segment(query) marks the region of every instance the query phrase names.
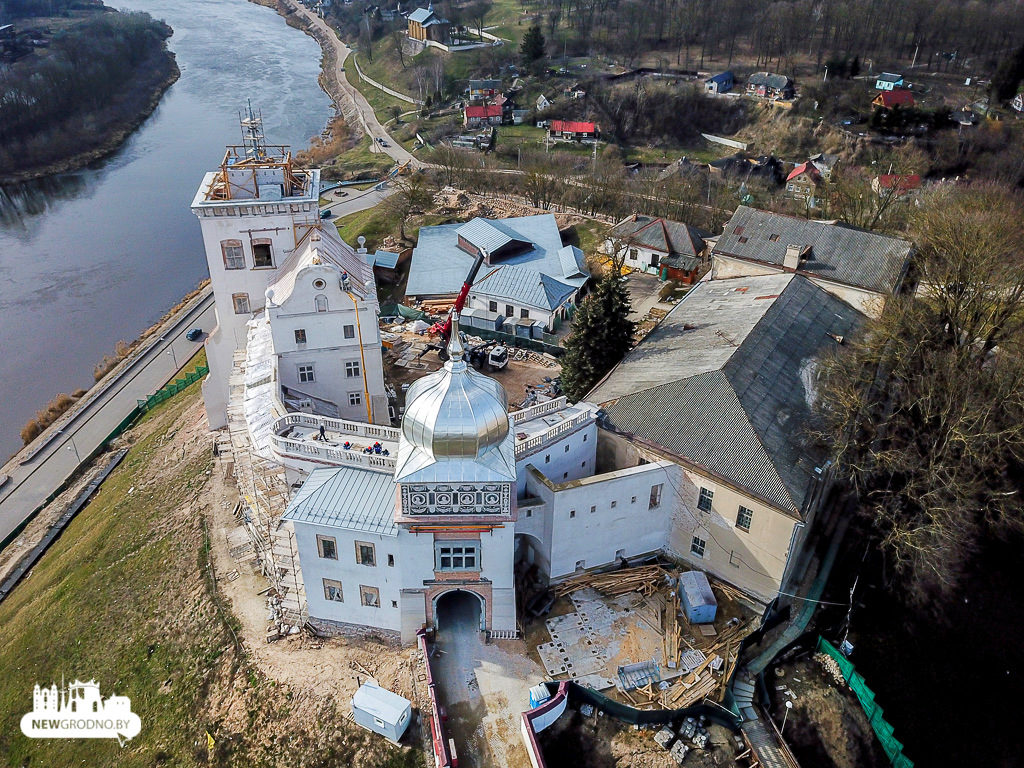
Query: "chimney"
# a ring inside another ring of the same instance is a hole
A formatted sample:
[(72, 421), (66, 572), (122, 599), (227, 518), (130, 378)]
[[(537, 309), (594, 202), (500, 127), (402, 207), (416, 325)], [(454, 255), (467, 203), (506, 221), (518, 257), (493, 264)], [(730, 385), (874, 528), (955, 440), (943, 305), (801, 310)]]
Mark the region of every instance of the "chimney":
[(787, 269), (796, 270), (799, 266), (801, 259), (801, 255), (802, 247), (791, 244), (787, 246), (783, 266)]

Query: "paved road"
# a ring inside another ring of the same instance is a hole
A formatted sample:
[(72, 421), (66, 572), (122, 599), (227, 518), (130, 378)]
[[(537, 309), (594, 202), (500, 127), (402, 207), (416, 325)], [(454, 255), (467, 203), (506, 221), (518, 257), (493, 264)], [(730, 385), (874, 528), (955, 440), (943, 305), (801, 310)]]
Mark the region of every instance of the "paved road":
[(0, 473), (9, 474), (11, 479), (0, 491), (0, 542), (4, 541), (54, 491), (75, 471), (83, 459), (97, 449), (103, 440), (137, 406), (137, 401), (153, 393), (174, 377), (202, 345), (202, 341), (190, 342), (183, 336), (191, 327), (214, 328), (213, 294), (208, 289), (164, 326), (163, 334), (137, 354), (128, 366), (85, 404), (38, 439), (36, 452), (26, 461), (29, 451), (22, 451), (3, 468)]
[[(288, 6), (312, 25), (325, 34), (327, 42), (334, 47), (336, 54), (336, 71), (327, 75), (337, 81), (340, 88), (351, 101), (364, 131), (373, 141), (375, 151), (382, 151), (400, 163), (412, 162), (414, 167), (418, 165), (416, 159), (404, 147), (391, 137), (379, 122), (372, 108), (359, 90), (352, 86), (346, 77), (344, 63), (352, 51), (337, 35), (334, 29), (329, 24), (307, 8), (294, 0), (285, 0)], [(383, 139), (388, 143), (388, 147), (380, 147), (376, 139)]]
[(320, 210), (330, 210), (335, 218), (340, 218), (356, 212), (372, 208), (394, 193), (394, 188), (390, 183), (381, 189), (373, 188), (366, 190), (350, 190), (348, 195), (340, 198), (336, 197), (336, 190), (323, 194), (330, 202)]

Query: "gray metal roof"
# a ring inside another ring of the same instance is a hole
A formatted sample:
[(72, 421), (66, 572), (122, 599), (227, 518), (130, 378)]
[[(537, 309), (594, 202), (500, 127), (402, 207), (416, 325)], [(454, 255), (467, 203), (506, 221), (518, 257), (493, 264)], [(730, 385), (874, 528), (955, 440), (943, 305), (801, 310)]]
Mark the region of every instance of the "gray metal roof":
[(892, 294), (899, 285), (914, 246), (909, 241), (865, 231), (839, 223), (815, 221), (739, 206), (727, 225), (711, 253), (743, 258), (779, 266), (783, 265), (788, 245), (810, 247), (809, 257), (799, 265), (799, 269), (820, 278), (863, 288), (883, 294)]
[(651, 335), (638, 345), (586, 399), (605, 405), (609, 420), (616, 428), (663, 447), (731, 481), (793, 515), (800, 514), (822, 451), (806, 436), (818, 357), (837, 344), (829, 334), (845, 337), (860, 327), (863, 315), (799, 275), (784, 274), (703, 282), (697, 285)]
[(323, 468), (314, 470), (293, 497), (282, 519), (396, 537), (399, 531), (394, 523), (396, 494), (394, 480), (391, 474), (353, 467)]
[(708, 237), (710, 233), (682, 223), (666, 219), (634, 214), (615, 225), (610, 232), (611, 237), (620, 238), (634, 244), (675, 256), (698, 256), (704, 247), (703, 238)]
[(422, 23), (433, 16), (434, 12), (430, 9), (426, 8), (417, 8), (416, 10), (409, 14), (408, 19), (413, 22)]
[[(552, 296), (567, 295), (585, 285), (589, 275), (582, 263), (582, 253), (573, 252), (573, 258), (567, 258), (556, 221), (551, 213), (497, 220), (475, 219), (465, 224), (452, 224), (420, 228), (417, 245), (413, 252), (406, 295), (419, 297), (453, 295), (459, 290), (475, 258), (457, 246), (459, 234), (489, 251), (515, 240), (533, 245), (520, 251), (493, 259), (493, 266), (482, 268), (474, 286), (474, 294), (483, 299), (493, 298), (523, 305), (555, 309), (559, 303), (551, 304)], [(552, 284), (551, 280), (542, 280), (543, 275), (567, 287), (568, 294)]]
[(774, 89), (781, 90), (790, 85), (792, 81), (788, 76), (766, 72), (759, 72), (749, 76), (748, 83), (758, 86), (763, 85)]

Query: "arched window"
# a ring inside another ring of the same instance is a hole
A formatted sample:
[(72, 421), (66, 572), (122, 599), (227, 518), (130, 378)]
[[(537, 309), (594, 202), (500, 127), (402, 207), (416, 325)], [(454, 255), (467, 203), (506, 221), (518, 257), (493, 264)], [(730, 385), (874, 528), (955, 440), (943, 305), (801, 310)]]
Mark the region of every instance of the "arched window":
[(240, 240), (225, 240), (221, 242), (222, 253), (225, 269), (229, 270), (244, 269), (245, 265), (242, 243)]
[(322, 294), (315, 296), (315, 312), (328, 312), (328, 300), (326, 296)]

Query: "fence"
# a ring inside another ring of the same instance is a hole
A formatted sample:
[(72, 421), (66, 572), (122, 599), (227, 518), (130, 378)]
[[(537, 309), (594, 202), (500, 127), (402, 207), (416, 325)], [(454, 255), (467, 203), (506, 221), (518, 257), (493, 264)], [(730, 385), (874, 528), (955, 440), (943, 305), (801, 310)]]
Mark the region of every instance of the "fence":
[[(477, 336), (485, 340), (496, 340), (509, 347), (523, 348), (543, 353), (547, 353), (553, 356), (559, 356), (564, 353), (564, 349), (560, 346), (537, 339), (522, 337), (498, 331), (493, 331), (463, 324), (460, 329), (468, 335)], [(555, 337), (549, 334), (544, 335), (554, 340)]]
[(903, 745), (894, 736), (894, 727), (884, 719), (882, 707), (875, 702), (875, 694), (867, 685), (863, 676), (856, 672), (854, 664), (846, 658), (830, 643), (819, 636), (816, 650), (828, 654), (837, 662), (844, 677), (857, 697), (875, 733), (894, 768), (913, 768), (914, 763), (902, 753)]
[(197, 366), (195, 370), (167, 385), (153, 394), (148, 396), (145, 400), (137, 400), (138, 407), (141, 412), (145, 412), (153, 406), (163, 402), (186, 388), (209, 373), (209, 368), (206, 366)]
[(368, 77), (362, 72), (354, 55), (350, 57), (361, 80), (378, 89), (398, 99), (419, 106), (423, 106), (424, 102), (390, 88)]

